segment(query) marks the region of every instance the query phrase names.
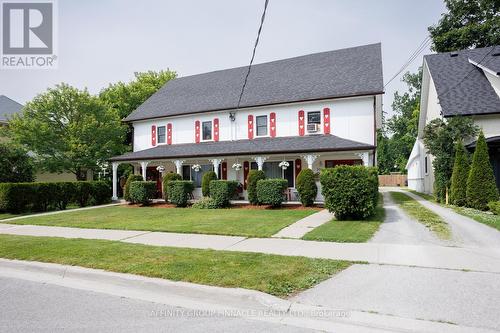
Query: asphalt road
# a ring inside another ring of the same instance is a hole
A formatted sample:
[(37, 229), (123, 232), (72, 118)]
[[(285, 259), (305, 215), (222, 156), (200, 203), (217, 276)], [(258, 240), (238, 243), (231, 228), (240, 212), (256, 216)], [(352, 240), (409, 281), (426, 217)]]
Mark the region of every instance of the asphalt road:
[(205, 317), (195, 316), (190, 310), (102, 294), (29, 281), (0, 277), (0, 332), (56, 332), (60, 331), (83, 332), (232, 332), (309, 332), (301, 328), (239, 318)]

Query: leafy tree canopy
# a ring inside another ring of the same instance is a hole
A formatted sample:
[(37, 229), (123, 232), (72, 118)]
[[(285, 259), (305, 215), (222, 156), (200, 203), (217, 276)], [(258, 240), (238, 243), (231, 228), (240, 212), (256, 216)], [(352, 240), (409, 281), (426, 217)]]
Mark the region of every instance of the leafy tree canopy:
[(490, 46), (500, 44), (500, 13), (500, 1), (496, 0), (444, 0), (444, 1), (449, 12), (443, 14), (441, 18), (437, 24), (428, 28), (432, 39), (432, 50), (438, 52), (446, 52), (464, 49)]
[(37, 167), (44, 171), (51, 172), (70, 172), (76, 175), (77, 179), (84, 179), (84, 173), (86, 169), (96, 170), (112, 156), (120, 154), (125, 151), (124, 141), (125, 127), (121, 125), (120, 118), (116, 110), (110, 109), (96, 97), (89, 94), (87, 90), (80, 90), (65, 84), (60, 84), (37, 96), (25, 106), (21, 114), (14, 116), (9, 123), (8, 134), (14, 142), (20, 144), (33, 153)]
[(0, 143), (0, 183), (11, 182), (32, 182), (34, 179), (34, 168), (32, 158), (30, 158), (26, 151), (19, 147), (17, 147), (11, 144)]

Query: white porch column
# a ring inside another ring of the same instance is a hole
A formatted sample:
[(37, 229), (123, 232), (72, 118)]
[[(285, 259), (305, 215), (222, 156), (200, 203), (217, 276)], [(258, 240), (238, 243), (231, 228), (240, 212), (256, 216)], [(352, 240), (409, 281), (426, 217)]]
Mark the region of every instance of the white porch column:
[(362, 160), (364, 166), (367, 167), (370, 165), (369, 162), (369, 154), (368, 152), (364, 152), (362, 153), (356, 153), (356, 155), (360, 157)]
[(254, 158), (254, 159), (258, 166), (258, 170), (262, 170), (263, 169), (263, 165), (266, 160), (267, 160), (267, 157), (259, 156), (255, 157)]
[(315, 161), (319, 156), (319, 155), (308, 154), (301, 157), (306, 161), (306, 162), (308, 166), (308, 169), (313, 170), (313, 164)]
[(181, 175), (182, 177), (182, 166), (184, 162), (184, 160), (175, 160), (172, 162), (174, 162), (176, 169), (177, 174)]
[(112, 200), (118, 200), (117, 191), (117, 170), (120, 163), (116, 162), (113, 162), (112, 165)]
[(210, 159), (209, 161), (213, 164), (214, 170), (215, 174), (216, 172), (217, 177), (219, 177), (219, 166), (222, 161), (222, 159)]
[(144, 181), (146, 181), (146, 173), (147, 165), (151, 162), (147, 161), (141, 161), (140, 163), (142, 171), (142, 176)]

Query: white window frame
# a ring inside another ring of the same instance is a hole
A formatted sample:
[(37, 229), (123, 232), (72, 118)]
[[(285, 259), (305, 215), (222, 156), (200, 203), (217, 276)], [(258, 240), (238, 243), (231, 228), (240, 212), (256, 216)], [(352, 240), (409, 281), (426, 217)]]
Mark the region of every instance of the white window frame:
[[(202, 142), (207, 142), (214, 141), (214, 129), (213, 120), (208, 120), (204, 121), (201, 121), (200, 138)], [(208, 121), (211, 125), (211, 138), (209, 139), (204, 139), (203, 130), (204, 132), (204, 123), (208, 123)], [(219, 131), (220, 133), (220, 129), (219, 127)]]
[[(306, 111), (305, 114), (305, 130), (306, 134), (322, 134), (323, 132), (323, 111), (319, 110), (312, 110), (310, 111)], [(309, 124), (309, 114), (311, 113), (319, 113), (320, 119), (319, 123), (318, 124), (319, 128), (317, 132), (311, 133), (308, 132), (307, 128)]]
[[(156, 131), (156, 137), (157, 135), (156, 142), (158, 144), (166, 144), (167, 142), (167, 130), (166, 126), (157, 126)], [(160, 139), (160, 131), (159, 129), (163, 127), (164, 129), (164, 142), (160, 142), (159, 137)]]
[[(263, 114), (265, 115), (257, 115), (255, 118), (255, 136), (258, 137), (269, 137), (270, 135), (270, 128), (269, 124), (270, 120), (270, 116), (267, 114)], [(258, 120), (256, 120), (260, 117), (266, 117), (266, 134), (264, 135), (258, 135)]]

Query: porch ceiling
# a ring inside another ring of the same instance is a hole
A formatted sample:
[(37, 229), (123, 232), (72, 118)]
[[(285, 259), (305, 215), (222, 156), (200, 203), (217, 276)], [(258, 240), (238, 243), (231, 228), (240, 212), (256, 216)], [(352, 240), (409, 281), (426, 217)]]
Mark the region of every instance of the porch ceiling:
[(109, 160), (113, 161), (131, 161), (155, 159), (163, 159), (220, 156), (261, 154), (293, 153), (349, 151), (370, 150), (375, 148), (374, 146), (342, 138), (332, 135), (315, 135), (313, 136), (293, 137), (259, 138), (251, 140), (244, 140), (213, 142), (207, 142), (195, 144), (160, 145), (156, 147), (140, 151), (127, 153), (123, 155), (114, 157)]

